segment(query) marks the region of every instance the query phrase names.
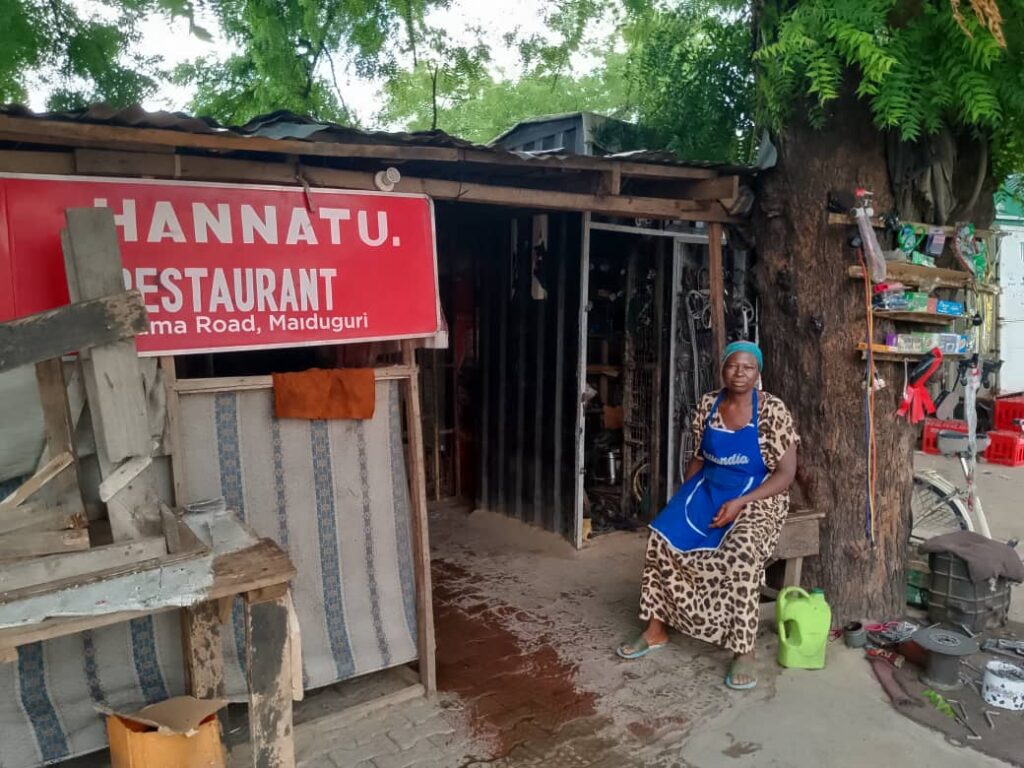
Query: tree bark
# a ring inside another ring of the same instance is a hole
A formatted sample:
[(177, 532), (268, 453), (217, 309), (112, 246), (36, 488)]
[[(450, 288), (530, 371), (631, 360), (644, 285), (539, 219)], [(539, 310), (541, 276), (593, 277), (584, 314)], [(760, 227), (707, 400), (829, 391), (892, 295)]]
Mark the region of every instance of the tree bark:
[[(855, 253), (846, 242), (851, 229), (826, 223), (829, 190), (865, 188), (873, 192), (875, 212), (887, 212), (893, 207), (884, 136), (873, 127), (868, 109), (851, 95), (837, 101), (826, 130), (820, 132), (797, 120), (777, 140), (778, 165), (761, 176), (754, 224), (759, 260), (757, 279), (761, 302), (761, 335), (765, 351), (765, 388), (784, 399), (792, 411), (802, 439), (798, 484), (809, 505), (826, 512), (817, 575), (838, 622), (864, 618), (890, 618), (902, 615), (905, 604), (905, 568), (913, 463), (912, 429), (893, 416), (903, 391), (903, 364), (879, 363), (877, 369), (888, 385), (876, 394), (875, 416), (878, 471), (875, 502), (875, 542), (869, 542), (866, 529), (865, 365), (855, 347), (867, 334), (864, 284), (848, 277), (847, 268), (857, 262)], [(876, 323), (876, 339), (884, 333), (884, 324)]]

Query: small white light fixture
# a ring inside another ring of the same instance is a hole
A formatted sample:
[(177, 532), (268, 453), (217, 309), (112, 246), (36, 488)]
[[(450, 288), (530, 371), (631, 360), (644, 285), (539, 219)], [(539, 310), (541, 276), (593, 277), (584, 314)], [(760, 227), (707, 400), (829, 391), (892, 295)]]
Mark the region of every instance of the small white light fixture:
[(401, 181), (401, 175), (396, 167), (390, 167), (385, 170), (377, 172), (374, 177), (374, 183), (378, 190), (384, 192), (392, 192), (397, 184)]

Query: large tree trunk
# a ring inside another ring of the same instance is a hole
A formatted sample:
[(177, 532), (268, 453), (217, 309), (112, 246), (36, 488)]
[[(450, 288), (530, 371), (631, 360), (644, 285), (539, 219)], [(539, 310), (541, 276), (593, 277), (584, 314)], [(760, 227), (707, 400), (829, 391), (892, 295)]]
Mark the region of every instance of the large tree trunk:
[(900, 399), (904, 375), (902, 364), (880, 363), (878, 369), (888, 386), (876, 394), (877, 483), (875, 541), (870, 543), (866, 531), (865, 365), (855, 348), (867, 332), (864, 285), (848, 277), (847, 268), (857, 261), (847, 242), (849, 228), (828, 225), (826, 206), (829, 190), (865, 188), (875, 193), (874, 210), (887, 213), (893, 205), (884, 138), (872, 125), (868, 109), (851, 97), (838, 101), (825, 131), (814, 130), (799, 120), (777, 139), (778, 165), (761, 176), (754, 224), (759, 257), (758, 278), (767, 389), (785, 400), (793, 412), (802, 439), (798, 484), (811, 505), (826, 513), (817, 575), (838, 620), (899, 617), (905, 606), (904, 572), (912, 479), (912, 429), (892, 417)]

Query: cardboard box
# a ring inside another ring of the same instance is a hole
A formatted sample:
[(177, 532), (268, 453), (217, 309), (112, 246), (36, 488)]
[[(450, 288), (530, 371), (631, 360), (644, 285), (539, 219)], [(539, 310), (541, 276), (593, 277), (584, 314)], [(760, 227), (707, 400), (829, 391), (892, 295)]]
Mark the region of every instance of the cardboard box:
[(112, 768), (225, 768), (226, 760), (221, 740), (221, 729), (216, 714), (227, 702), (221, 699), (201, 700), (188, 696), (180, 696), (145, 707), (137, 712), (124, 712), (106, 711), (108, 736)]
[(954, 316), (963, 316), (965, 309), (962, 303), (955, 301), (938, 301), (936, 307), (935, 311), (939, 314)]

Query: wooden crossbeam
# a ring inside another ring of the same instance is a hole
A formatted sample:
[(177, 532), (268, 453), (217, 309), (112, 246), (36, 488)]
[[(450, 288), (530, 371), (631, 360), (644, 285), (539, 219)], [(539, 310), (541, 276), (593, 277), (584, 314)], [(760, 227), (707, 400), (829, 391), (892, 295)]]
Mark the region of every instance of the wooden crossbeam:
[(0, 503), (0, 515), (17, 507), (37, 492), (73, 463), (73, 456), (67, 452), (63, 452), (52, 459)]
[(129, 338), (146, 329), (146, 314), (140, 294), (136, 291), (124, 293), (72, 304), (0, 324), (0, 373), (24, 365), (37, 363), (73, 352)]
[[(586, 211), (629, 218), (649, 218), (730, 222), (736, 220), (720, 207), (710, 205), (716, 196), (733, 185), (734, 175), (720, 183), (714, 177), (682, 177), (685, 182), (676, 197), (620, 196), (615, 183), (626, 177), (652, 181), (674, 181), (680, 178), (672, 175), (651, 175), (643, 164), (620, 163), (603, 166), (600, 170), (598, 194), (558, 191), (475, 183), (469, 184), (437, 178), (404, 176), (395, 191), (426, 194), (436, 199), (544, 210)], [(312, 187), (376, 190), (373, 173), (326, 168), (311, 168), (295, 162), (265, 160), (257, 161), (231, 158), (77, 149), (74, 153), (0, 152), (0, 171), (25, 172), (38, 162), (48, 173), (141, 176), (187, 180), (294, 185), (300, 173)], [(701, 185), (705, 179), (715, 183), (709, 187)]]
[(89, 548), (90, 542), (88, 529), (70, 529), (58, 531), (21, 531), (0, 535), (0, 561), (58, 553), (85, 550)]
[(286, 155), (405, 161), (425, 161), (515, 167), (529, 170), (542, 168), (558, 170), (607, 172), (614, 164), (623, 176), (664, 179), (709, 179), (719, 175), (716, 170), (678, 165), (649, 163), (585, 156), (563, 156), (540, 159), (525, 159), (512, 153), (485, 149), (374, 143), (321, 142), (292, 139), (274, 139), (223, 132), (203, 134), (164, 129), (142, 128), (0, 116), (0, 140), (15, 140), (41, 144), (93, 147), (107, 147), (121, 151), (134, 148), (193, 148), (217, 151), (246, 151)]

